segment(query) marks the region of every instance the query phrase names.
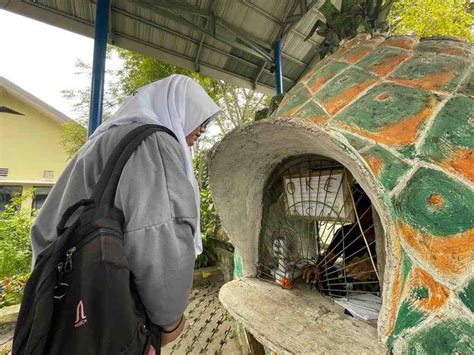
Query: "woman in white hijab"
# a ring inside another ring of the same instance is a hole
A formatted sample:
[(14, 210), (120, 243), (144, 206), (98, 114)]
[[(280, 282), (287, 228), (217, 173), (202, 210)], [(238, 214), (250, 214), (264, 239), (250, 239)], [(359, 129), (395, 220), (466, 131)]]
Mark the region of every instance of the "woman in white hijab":
[[(194, 175), (191, 152), (189, 148), (204, 130), (203, 124), (208, 122), (221, 111), (199, 84), (189, 77), (182, 75), (172, 75), (166, 78), (142, 87), (129, 98), (111, 119), (100, 125), (91, 137), (92, 139), (112, 127), (131, 123), (156, 124), (163, 126), (171, 130), (177, 137), (182, 149), (186, 174), (193, 187), (198, 208), (197, 212), (199, 218), (199, 188)], [(202, 243), (198, 219), (198, 226), (194, 237), (196, 256), (202, 253)]]
[(120, 139), (137, 126), (145, 124), (159, 124), (169, 129), (178, 137), (178, 142), (167, 133), (158, 132), (145, 139), (131, 156), (123, 170), (116, 193), (115, 205), (122, 211), (125, 219), (124, 228), (124, 245), (130, 269), (141, 300), (151, 321), (165, 329), (175, 331), (163, 336), (163, 343), (169, 342), (178, 336), (184, 326), (183, 313), (186, 307), (192, 282), (192, 273), (195, 259), (202, 251), (199, 223), (199, 188), (194, 176), (190, 147), (203, 131), (203, 126), (219, 112), (219, 108), (199, 85), (191, 78), (181, 75), (173, 75), (143, 87), (126, 100), (114, 116), (100, 126), (69, 164), (49, 195), (34, 224), (31, 237), (34, 257), (41, 253), (56, 236), (55, 228), (65, 210), (76, 201), (89, 197), (111, 153)]

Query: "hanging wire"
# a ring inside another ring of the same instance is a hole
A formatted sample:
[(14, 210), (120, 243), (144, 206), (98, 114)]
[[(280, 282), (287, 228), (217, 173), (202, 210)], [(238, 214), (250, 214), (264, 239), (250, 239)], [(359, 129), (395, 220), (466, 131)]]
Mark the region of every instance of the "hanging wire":
[[(374, 261), (374, 258), (371, 251), (365, 235), (361, 224), (360, 219), (357, 212), (356, 211), (355, 216), (365, 243), (369, 254), (372, 265), (376, 274), (378, 280), (380, 281), (380, 278), (378, 273), (377, 268)], [(353, 204), (354, 204), (354, 200), (352, 194), (349, 194), (351, 198)]]

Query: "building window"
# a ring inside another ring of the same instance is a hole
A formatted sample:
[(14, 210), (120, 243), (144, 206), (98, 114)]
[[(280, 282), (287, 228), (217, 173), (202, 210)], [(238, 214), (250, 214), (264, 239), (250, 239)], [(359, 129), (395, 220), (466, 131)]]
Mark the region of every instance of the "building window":
[(22, 186), (0, 186), (0, 211), (3, 211), (5, 207), (11, 200), (15, 193), (16, 194), (21, 195), (22, 191)]
[(36, 209), (40, 209), (43, 205), (52, 188), (51, 186), (43, 186), (41, 187), (34, 187), (35, 191), (33, 198), (32, 209), (34, 210)]
[(7, 168), (0, 168), (0, 178), (6, 178), (8, 177), (9, 169)]
[(44, 170), (43, 177), (44, 180), (53, 180), (54, 178), (54, 171), (50, 170)]

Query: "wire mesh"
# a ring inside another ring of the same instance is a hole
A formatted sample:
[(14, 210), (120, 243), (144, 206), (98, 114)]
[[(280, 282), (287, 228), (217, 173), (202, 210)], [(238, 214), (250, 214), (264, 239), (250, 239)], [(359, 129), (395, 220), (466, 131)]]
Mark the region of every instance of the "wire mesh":
[(368, 298), (364, 295), (380, 296), (380, 287), (377, 263), (375, 231), (370, 200), (353, 178), (348, 170), (336, 161), (320, 156), (312, 155), (297, 157), (283, 162), (277, 167), (267, 183), (264, 194), (262, 224), (259, 245), (259, 261), (257, 266), (260, 277), (277, 283), (286, 288), (304, 288), (315, 289), (327, 296), (350, 299), (355, 299), (362, 293), (370, 305), (379, 303), (378, 298)]

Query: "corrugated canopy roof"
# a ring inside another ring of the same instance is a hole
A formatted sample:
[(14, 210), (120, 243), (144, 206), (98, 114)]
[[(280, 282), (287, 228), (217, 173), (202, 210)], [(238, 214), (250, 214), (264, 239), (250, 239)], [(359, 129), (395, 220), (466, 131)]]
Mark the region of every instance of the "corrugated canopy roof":
[[(282, 59), (284, 88), (285, 92), (296, 83), (310, 64), (319, 59), (318, 48), (323, 39), (315, 33), (314, 26), (318, 19), (324, 21), (324, 17), (318, 10), (326, 0), (156, 0), (112, 0), (109, 34), (109, 42), (121, 47), (149, 55), (165, 62), (201, 72), (206, 75), (234, 83), (239, 86), (250, 87), (268, 94), (273, 94), (275, 83), (272, 71), (273, 61), (273, 43), (278, 38), (282, 38)], [(0, 7), (13, 12), (56, 26), (91, 37), (94, 36), (95, 2), (83, 0), (0, 0)], [(339, 1), (331, 0), (334, 4)]]

